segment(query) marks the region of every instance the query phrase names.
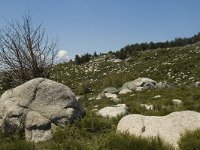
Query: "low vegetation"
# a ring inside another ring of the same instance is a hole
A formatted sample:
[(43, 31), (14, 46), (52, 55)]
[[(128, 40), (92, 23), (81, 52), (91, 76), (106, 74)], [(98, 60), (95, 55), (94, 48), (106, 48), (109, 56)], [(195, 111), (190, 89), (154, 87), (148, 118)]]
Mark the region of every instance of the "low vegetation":
[[(195, 82), (200, 81), (200, 69), (198, 65), (200, 62), (200, 47), (197, 45), (190, 45), (182, 47), (160, 48), (149, 51), (140, 51), (129, 57), (129, 59), (115, 63), (116, 56), (111, 53), (105, 55), (93, 56), (89, 56), (89, 59), (84, 60), (84, 63), (79, 63), (71, 61), (67, 63), (59, 64), (53, 67), (50, 74), (51, 79), (69, 86), (80, 98), (79, 100), (82, 102), (87, 111), (85, 118), (84, 118), (62, 128), (57, 129), (54, 134), (53, 138), (49, 141), (37, 143), (25, 142), (23, 134), (7, 135), (1, 131), (0, 136), (0, 149), (18, 149), (22, 150), (33, 149), (50, 149), (54, 150), (56, 149), (99, 150), (110, 150), (114, 149), (119, 150), (127, 150), (131, 149), (144, 150), (171, 150), (173, 147), (158, 137), (154, 138), (144, 138), (132, 136), (125, 134), (116, 134), (116, 127), (121, 117), (113, 119), (104, 118), (96, 115), (96, 111), (93, 109), (100, 109), (106, 106), (116, 105), (116, 102), (109, 99), (104, 98), (100, 100), (88, 100), (89, 98), (97, 96), (102, 90), (104, 88), (111, 86), (119, 88), (126, 82), (141, 77), (147, 77), (159, 82), (166, 82), (171, 85), (171, 88), (163, 89), (146, 90), (140, 92), (136, 92), (117, 96), (120, 100), (118, 103), (123, 103), (127, 105), (129, 113), (148, 115), (163, 116), (175, 111), (192, 110), (200, 112), (200, 88), (193, 86)], [(181, 150), (193, 149), (195, 150), (200, 149), (199, 137), (200, 133), (199, 130), (192, 132), (187, 132), (180, 138), (179, 146)], [(2, 78), (2, 83), (8, 83), (6, 84), (2, 84), (1, 93), (7, 89), (11, 83), (8, 78)], [(142, 107), (141, 104), (147, 104), (155, 106), (153, 110), (148, 110)], [(172, 102), (173, 99), (179, 99), (184, 103), (180, 105), (177, 105)], [(158, 95), (161, 95), (157, 98), (153, 98)]]
[(180, 140), (179, 143), (180, 150), (199, 150), (200, 148), (200, 129), (198, 129), (194, 131), (186, 131), (186, 133), (182, 135)]

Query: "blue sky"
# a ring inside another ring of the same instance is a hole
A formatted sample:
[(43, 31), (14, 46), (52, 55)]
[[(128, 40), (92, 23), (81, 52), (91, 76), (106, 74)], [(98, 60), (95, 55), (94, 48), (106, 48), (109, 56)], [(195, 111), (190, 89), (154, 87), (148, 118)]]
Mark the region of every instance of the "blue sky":
[(162, 41), (171, 40), (177, 37), (189, 37), (199, 32), (200, 32), (200, 0), (0, 0), (0, 27), (5, 26), (5, 18), (9, 20), (12, 19), (20, 19), (26, 12), (30, 12), (34, 24), (38, 24), (42, 23), (48, 30), (48, 34), (52, 37), (58, 38), (59, 49), (62, 49), (67, 51), (69, 55), (73, 57), (76, 54), (83, 54), (87, 52), (92, 53), (95, 51), (100, 52), (106, 52), (112, 50), (118, 50), (128, 44), (131, 44), (139, 42)]

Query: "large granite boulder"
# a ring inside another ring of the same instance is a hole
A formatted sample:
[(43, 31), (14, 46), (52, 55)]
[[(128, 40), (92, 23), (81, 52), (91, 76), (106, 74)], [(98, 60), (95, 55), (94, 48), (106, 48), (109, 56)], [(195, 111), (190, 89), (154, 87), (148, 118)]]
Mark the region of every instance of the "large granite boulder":
[(159, 117), (157, 116), (147, 116), (135, 114), (128, 115), (122, 118), (119, 122), (117, 127), (117, 131), (120, 132), (126, 132), (133, 135), (146, 137), (159, 136), (165, 140), (167, 142), (168, 142), (177, 148), (178, 146), (178, 142), (181, 134), (185, 132), (187, 130), (194, 130), (198, 128), (200, 128), (200, 113), (192, 111), (183, 111), (181, 112), (174, 112), (166, 116)]
[(7, 132), (13, 133), (17, 130), (25, 131), (25, 136), (26, 140), (35, 142), (49, 140), (52, 136), (52, 130), (57, 126), (63, 126), (67, 123), (71, 123), (76, 119), (82, 117), (85, 113), (84, 109), (80, 103), (76, 98), (73, 92), (68, 87), (64, 85), (47, 79), (41, 78), (36, 78), (25, 83), (13, 89), (7, 91), (3, 93), (0, 99), (0, 127)]
[(135, 90), (139, 91), (140, 88), (140, 90), (145, 89), (149, 89), (156, 88), (156, 83), (157, 85), (156, 81), (153, 80), (148, 78), (138, 78), (132, 81), (127, 82), (121, 87), (121, 91), (123, 89)]

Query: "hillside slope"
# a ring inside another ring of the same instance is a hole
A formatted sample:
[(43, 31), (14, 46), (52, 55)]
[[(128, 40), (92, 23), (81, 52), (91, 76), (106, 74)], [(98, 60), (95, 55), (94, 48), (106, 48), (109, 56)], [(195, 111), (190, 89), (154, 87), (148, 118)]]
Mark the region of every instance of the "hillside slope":
[(80, 83), (85, 85), (93, 90), (93, 93), (97, 93), (101, 91), (105, 86), (110, 84), (118, 88), (124, 83), (129, 80), (133, 80), (139, 77), (148, 77), (158, 82), (160, 81), (164, 81), (175, 86), (186, 86), (191, 85), (200, 80), (200, 46), (196, 45), (188, 45), (190, 46), (161, 49), (158, 49), (140, 52), (136, 54), (128, 59), (120, 62), (114, 62), (115, 59), (113, 55), (109, 54), (96, 57), (93, 57), (91, 61), (87, 63), (81, 65), (77, 65), (73, 62), (58, 65), (52, 70), (52, 74), (51, 78), (57, 81), (67, 85), (72, 88), (75, 92)]

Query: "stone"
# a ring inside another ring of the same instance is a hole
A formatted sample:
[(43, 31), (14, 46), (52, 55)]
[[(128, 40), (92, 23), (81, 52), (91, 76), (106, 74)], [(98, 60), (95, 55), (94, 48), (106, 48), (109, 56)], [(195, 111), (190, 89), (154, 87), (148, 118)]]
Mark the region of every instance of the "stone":
[(92, 101), (90, 100), (95, 100), (95, 97), (91, 97), (87, 100)]
[(113, 62), (115, 63), (119, 63), (123, 61), (120, 59), (114, 59)]
[(176, 99), (174, 99), (172, 100), (173, 104), (178, 105), (178, 106), (183, 104), (182, 100)]
[(118, 98), (112, 98), (111, 100), (116, 103), (117, 103), (121, 100)]
[(101, 109), (97, 112), (97, 114), (104, 117), (108, 117), (110, 118), (119, 116), (128, 114), (128, 109), (126, 105), (124, 104), (119, 104), (117, 105), (105, 107)]
[(195, 84), (196, 87), (200, 87), (200, 82), (198, 80)]
[(105, 92), (105, 97), (110, 99), (114, 99), (118, 97), (117, 96), (116, 94), (106, 93)]
[(33, 142), (46, 141), (52, 137), (52, 130), (57, 126), (63, 126), (68, 123), (72, 123), (75, 120), (82, 117), (85, 113), (85, 110), (81, 104), (76, 98), (74, 94), (71, 89), (64, 85), (44, 78), (36, 78), (25, 83), (11, 90), (9, 90), (3, 93), (0, 99), (0, 127), (7, 132), (13, 133), (18, 130), (25, 132), (25, 139), (28, 141), (35, 141)]
[(156, 99), (161, 98), (161, 95), (157, 95), (152, 98)]
[(132, 91), (132, 90), (125, 88), (123, 89), (118, 93), (121, 94), (125, 94), (133, 92)]
[(156, 84), (157, 84), (154, 80), (147, 78), (138, 78), (133, 81), (126, 82), (121, 88), (121, 90), (126, 88), (127, 89), (134, 90), (138, 89), (137, 90), (141, 91), (141, 89), (149, 89), (156, 88)]
[(176, 148), (178, 148), (178, 144), (176, 143), (180, 140), (180, 135), (184, 133), (187, 130), (194, 130), (198, 128), (200, 128), (200, 113), (192, 111), (184, 111), (180, 112), (174, 112), (166, 116), (159, 117), (157, 116), (147, 116), (136, 114), (127, 115), (120, 120), (117, 126), (117, 132), (122, 132), (122, 133), (126, 132), (132, 135), (140, 136), (145, 137), (152, 137), (159, 136), (167, 142), (171, 144)]
[(170, 88), (171, 86), (165, 82), (160, 82), (156, 84), (156, 88), (163, 89)]
[(102, 93), (109, 93), (114, 94), (118, 93), (118, 90), (116, 88), (112, 87), (108, 87), (104, 89), (103, 89)]
[(154, 110), (154, 106), (153, 105), (145, 104), (141, 104), (139, 105), (147, 110)]

